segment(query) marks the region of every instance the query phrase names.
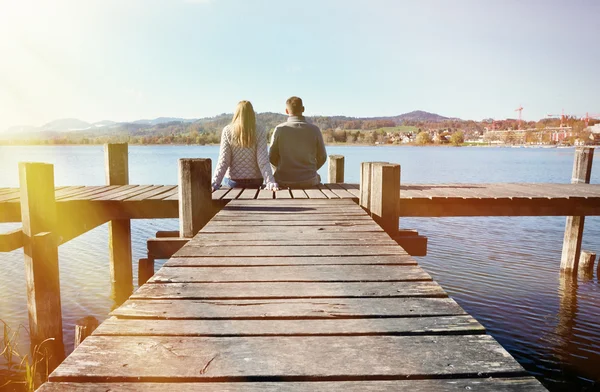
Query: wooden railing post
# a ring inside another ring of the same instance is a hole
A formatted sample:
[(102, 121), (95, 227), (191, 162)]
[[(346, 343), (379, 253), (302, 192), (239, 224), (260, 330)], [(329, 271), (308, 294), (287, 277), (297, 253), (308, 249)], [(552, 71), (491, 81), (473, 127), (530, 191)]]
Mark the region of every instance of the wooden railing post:
[(95, 317), (91, 316), (86, 316), (76, 321), (75, 329), (74, 348), (76, 348), (89, 336), (90, 336), (99, 325), (99, 321)]
[[(577, 274), (579, 258), (580, 258), (582, 237), (584, 226), (585, 216), (568, 216), (566, 222), (561, 261), (561, 272), (573, 274)], [(578, 147), (575, 152), (575, 156), (571, 182), (574, 184), (589, 183), (590, 181), (593, 158), (594, 148), (586, 147)]]
[(213, 208), (211, 186), (211, 159), (179, 159), (179, 205), (180, 235), (185, 238), (191, 238), (210, 220), (213, 215)]
[(46, 352), (50, 372), (65, 358), (62, 325), (62, 319), (58, 257), (58, 246), (56, 237), (57, 221), (53, 165), (40, 163), (19, 163), (21, 217), (23, 226), (24, 246), (24, 254), (31, 347), (40, 346), (40, 352)]
[(138, 266), (138, 287), (140, 287), (144, 284), (154, 275), (155, 261), (154, 259), (149, 257), (150, 258), (145, 258), (139, 259)]
[(399, 208), (400, 186), (400, 165), (388, 163), (373, 163), (371, 169), (371, 182), (370, 209), (371, 215), (376, 222), (390, 235), (394, 235), (398, 232), (399, 224)]
[(344, 183), (344, 170), (345, 160), (344, 156), (340, 155), (329, 155), (328, 172), (328, 183)]
[[(117, 220), (110, 220), (108, 228), (109, 242), (110, 267), (113, 298), (117, 305), (122, 304), (133, 291), (132, 253), (131, 230), (130, 219), (121, 219)], [(105, 167), (106, 181), (108, 185), (125, 185), (129, 184), (128, 164), (128, 146), (125, 142), (124, 144), (105, 144)]]
[(360, 179), (359, 190), (360, 193), (359, 198), (359, 204), (364, 210), (370, 211), (371, 198), (372, 186), (372, 177), (373, 165), (380, 163), (387, 163), (385, 162), (362, 162), (361, 165)]

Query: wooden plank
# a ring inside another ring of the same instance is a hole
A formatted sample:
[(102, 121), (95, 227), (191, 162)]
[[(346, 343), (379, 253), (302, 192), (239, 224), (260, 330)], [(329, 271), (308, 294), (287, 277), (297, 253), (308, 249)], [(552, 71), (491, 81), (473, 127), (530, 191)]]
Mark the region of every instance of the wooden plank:
[(275, 199), (291, 199), (292, 197), (291, 193), (289, 189), (281, 189), (275, 192)]
[(328, 199), (328, 197), (319, 189), (304, 189), (305, 193), (307, 194), (308, 198), (313, 199)]
[(156, 259), (167, 259), (171, 257), (179, 250), (191, 240), (189, 238), (171, 237), (162, 237), (158, 238), (151, 238), (147, 240), (147, 252), (149, 257)]
[(321, 185), (318, 186), (321, 191), (327, 198), (332, 199), (339, 199), (339, 196), (333, 192), (328, 188), (321, 184)]
[(228, 257), (262, 257), (267, 256), (271, 257), (328, 256), (349, 256), (353, 255), (364, 256), (399, 255), (405, 255), (406, 253), (402, 248), (396, 244), (390, 245), (379, 244), (375, 245), (344, 245), (340, 246), (332, 245), (295, 245), (270, 247), (268, 250), (260, 246), (236, 246), (232, 247), (216, 246), (207, 246), (201, 243), (189, 243), (175, 254), (176, 257), (203, 256)]
[(222, 187), (216, 190), (217, 191), (212, 192), (212, 199), (215, 200), (220, 200), (232, 189), (228, 187)]
[(328, 282), (313, 283), (309, 282), (284, 282), (254, 283), (184, 283), (148, 284), (141, 287), (129, 298), (134, 299), (251, 299), (320, 298), (403, 297), (446, 297), (447, 295), (437, 283), (431, 281), (421, 282), (346, 282), (342, 283)]
[(80, 195), (76, 195), (79, 197), (73, 197), (72, 200), (93, 200), (98, 199), (102, 197), (117, 194), (125, 193), (130, 190), (137, 188), (140, 185), (135, 185), (125, 184), (127, 185), (113, 184), (118, 185), (99, 193), (95, 193), (92, 195), (85, 195), (87, 194)]
[(271, 190), (264, 189), (260, 189), (258, 192), (257, 199), (265, 199), (269, 200), (270, 199), (274, 199), (275, 195), (275, 192)]
[(157, 189), (160, 186), (146, 185), (139, 185), (132, 188), (123, 190), (123, 191), (110, 194), (104, 195), (94, 198), (94, 200), (99, 201), (123, 201), (128, 198), (150, 191)]
[(243, 199), (249, 200), (247, 199), (253, 200), (251, 199), (256, 199), (258, 192), (258, 188), (245, 188), (238, 197), (240, 199), (245, 200)]
[(340, 183), (339, 185), (344, 189), (351, 193), (351, 194), (355, 196), (355, 198), (359, 198), (360, 196), (360, 191), (359, 186), (358, 184)]
[(0, 233), (0, 252), (10, 252), (14, 250), (18, 249), (24, 246), (25, 240), (23, 233), (22, 228), (20, 228), (4, 233)]
[(201, 232), (191, 240), (193, 243), (205, 241), (250, 241), (254, 240), (261, 241), (289, 241), (294, 240), (303, 242), (308, 240), (351, 240), (356, 241), (356, 244), (362, 244), (371, 242), (386, 241), (390, 239), (390, 236), (382, 232), (363, 232), (359, 234), (352, 232), (324, 232), (320, 231), (314, 232), (275, 232), (267, 233), (257, 231), (251, 235), (244, 233), (228, 233), (226, 237), (218, 233)]
[(138, 391), (156, 392), (169, 391), (196, 392), (273, 392), (285, 390), (287, 392), (373, 392), (396, 391), (427, 392), (433, 391), (442, 392), (452, 392), (470, 390), (481, 392), (541, 392), (547, 390), (533, 377), (524, 377), (502, 378), (496, 376), (492, 378), (457, 379), (409, 380), (391, 380), (318, 382), (288, 382), (284, 384), (280, 382), (247, 382), (225, 383), (140, 383), (136, 382), (126, 383), (121, 382), (107, 383), (88, 383), (50, 382), (42, 385), (38, 392), (74, 392), (111, 391), (133, 392)]
[[(274, 221), (270, 220), (258, 220), (258, 218), (254, 220), (244, 220), (243, 225), (259, 227), (257, 226), (267, 226), (271, 227), (286, 226), (294, 226), (300, 228), (304, 227), (325, 226), (340, 226), (344, 227), (363, 226), (366, 228), (374, 228), (379, 227), (371, 220), (357, 219), (341, 220), (341, 219), (317, 221), (310, 220), (306, 221), (305, 220), (299, 221), (277, 220)], [(211, 220), (205, 227), (217, 228), (221, 226), (229, 226), (234, 225), (237, 221), (229, 221)]]
[(430, 276), (418, 266), (379, 265), (316, 265), (314, 266), (267, 266), (245, 267), (198, 267), (194, 268), (178, 267), (162, 268), (154, 276), (151, 281), (156, 283), (217, 282), (272, 282), (276, 281), (295, 282), (325, 282), (378, 281), (382, 282), (393, 281), (422, 281), (431, 280)]
[(188, 381), (231, 381), (264, 380), (293, 381), (299, 378), (324, 380), (348, 377), (358, 380), (368, 377), (391, 377), (399, 379), (431, 377), (446, 377), (456, 374), (466, 377), (489, 377), (495, 375), (527, 375), (522, 368), (490, 335), (467, 335), (463, 336), (377, 336), (215, 337), (166, 337), (122, 336), (91, 336), (49, 377), (50, 381), (165, 381), (169, 380)]
[(156, 196), (157, 199), (167, 201), (178, 201), (179, 199), (179, 188), (177, 185), (176, 188), (171, 191), (164, 194), (165, 195)]
[(240, 205), (237, 203), (230, 203), (223, 208), (219, 213), (223, 216), (238, 216), (243, 213), (264, 215), (269, 214), (307, 214), (311, 213), (316, 214), (362, 215), (363, 216), (367, 215), (364, 210), (354, 204), (341, 206), (335, 205), (288, 205), (278, 205), (275, 199), (271, 205)]
[(61, 196), (70, 195), (75, 193), (85, 188), (84, 186), (68, 186), (66, 187), (62, 187), (61, 189), (57, 188), (56, 189), (55, 194), (55, 198), (57, 198)]
[(301, 189), (290, 189), (291, 194), (294, 199), (307, 199), (309, 198), (307, 194)]
[(334, 193), (339, 197), (343, 199), (357, 199), (357, 197), (351, 193), (349, 192), (340, 185), (338, 184), (324, 184), (325, 188), (326, 187)]
[(20, 198), (20, 194), (19, 190), (12, 190), (12, 191), (0, 196), (0, 202), (7, 202), (13, 200), (17, 200)]
[(298, 213), (294, 214), (290, 213), (280, 214), (270, 214), (250, 213), (240, 212), (237, 214), (218, 214), (210, 221), (217, 222), (226, 222), (259, 221), (263, 222), (270, 221), (276, 222), (287, 221), (315, 221), (319, 222), (324, 221), (340, 221), (344, 220), (355, 221), (367, 221), (372, 222), (372, 219), (364, 213), (357, 213), (350, 215), (324, 214), (318, 214), (314, 213), (310, 214)]
[(348, 298), (314, 299), (271, 299), (249, 300), (245, 299), (225, 300), (167, 300), (157, 299), (129, 300), (110, 314), (119, 317), (161, 319), (254, 319), (277, 318), (298, 318), (307, 319), (394, 317), (420, 317), (458, 315), (467, 314), (455, 301), (449, 298)]
[(232, 188), (223, 198), (223, 200), (230, 200), (235, 199), (242, 193), (243, 189), (244, 188)]
[(59, 197), (55, 200), (60, 201), (87, 200), (92, 196), (115, 189), (119, 189), (120, 185), (107, 185), (105, 186), (101, 186), (85, 187), (86, 189), (80, 193), (72, 194), (68, 196)]
[(352, 265), (356, 264), (367, 265), (417, 265), (416, 261), (408, 255), (394, 255), (392, 256), (363, 256), (313, 257), (233, 257), (229, 258), (225, 257), (173, 257), (165, 263), (164, 267), (178, 267), (243, 266), (260, 266), (313, 265)]
[(318, 206), (322, 205), (329, 206), (345, 206), (347, 205), (351, 206), (356, 204), (353, 200), (347, 199), (328, 200), (324, 199), (305, 199), (298, 200), (282, 199), (276, 199), (275, 201), (257, 200), (253, 201), (249, 200), (239, 200), (234, 203), (235, 205), (244, 206), (307, 206)]
[(377, 225), (364, 224), (342, 225), (328, 225), (324, 224), (318, 225), (260, 225), (260, 227), (253, 226), (255, 222), (247, 221), (245, 225), (223, 225), (216, 222), (211, 223), (203, 228), (200, 233), (255, 233), (259, 231), (265, 233), (311, 233), (334, 232), (385, 232)]
[(472, 334), (485, 333), (485, 328), (469, 315), (459, 315), (457, 316), (386, 318), (339, 319), (241, 320), (153, 320), (123, 319), (115, 317), (111, 317), (102, 324), (93, 334), (98, 336), (115, 335), (164, 336), (273, 336), (316, 335), (403, 335)]
[(207, 239), (202, 236), (196, 238), (191, 245), (198, 246), (242, 246), (246, 247), (281, 246), (307, 245), (314, 246), (349, 245), (393, 245), (397, 246), (397, 242), (392, 239), (384, 237), (370, 241), (358, 241), (355, 239), (324, 239), (316, 238), (304, 239), (272, 240), (229, 240), (227, 236), (221, 236), (222, 239)]
[(177, 187), (173, 185), (165, 185), (161, 186), (157, 186), (142, 193), (138, 194), (134, 196), (123, 199), (129, 201), (136, 201), (148, 199), (155, 196), (163, 195), (175, 189)]

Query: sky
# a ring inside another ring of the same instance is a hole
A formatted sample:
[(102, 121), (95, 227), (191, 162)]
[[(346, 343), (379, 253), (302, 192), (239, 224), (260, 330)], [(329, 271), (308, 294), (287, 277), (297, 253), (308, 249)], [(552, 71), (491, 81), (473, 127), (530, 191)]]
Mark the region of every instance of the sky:
[(17, 125), (40, 125), (59, 118), (77, 118), (90, 122), (103, 120), (124, 121), (161, 117), (199, 118), (232, 112), (240, 99), (251, 100), (257, 112), (285, 112), (285, 100), (294, 94), (303, 98), (307, 115), (386, 116), (421, 110), (464, 119), (516, 118), (515, 108), (523, 105), (523, 119), (537, 120), (551, 114), (600, 114), (600, 0), (412, 0), (300, 0), (0, 0), (0, 130)]

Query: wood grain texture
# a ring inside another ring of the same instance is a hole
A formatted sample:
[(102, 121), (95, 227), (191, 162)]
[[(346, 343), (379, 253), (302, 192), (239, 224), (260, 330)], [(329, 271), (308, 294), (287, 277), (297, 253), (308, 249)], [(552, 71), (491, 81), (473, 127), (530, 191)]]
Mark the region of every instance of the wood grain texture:
[(380, 281), (384, 282), (403, 281), (432, 280), (430, 276), (419, 267), (407, 265), (315, 265), (313, 266), (268, 266), (246, 267), (172, 267), (160, 269), (151, 280), (155, 283), (218, 282), (264, 282), (274, 281), (301, 282), (323, 282)]
[(383, 392), (400, 391), (423, 392), (463, 392), (467, 390), (477, 392), (540, 392), (546, 390), (534, 377), (519, 377), (509, 378), (495, 377), (482, 379), (445, 379), (430, 380), (354, 381), (326, 382), (290, 382), (286, 383), (274, 382), (196, 383), (138, 383), (134, 382), (124, 383), (120, 382), (112, 383), (60, 383), (50, 382), (43, 385), (38, 392), (89, 392), (93, 391), (132, 392), (144, 391), (149, 392), (175, 391), (190, 392)]
[(262, 283), (161, 283), (143, 285), (130, 298), (137, 299), (252, 299), (275, 298), (279, 299), (292, 298), (339, 298), (384, 297), (446, 297), (447, 295), (437, 283), (433, 282), (347, 282), (343, 283), (325, 282), (316, 283), (306, 282), (269, 282), (268, 284)]
[(524, 375), (524, 371), (513, 358), (488, 335), (469, 335), (465, 336), (365, 336), (339, 337), (317, 336), (293, 337), (163, 337), (159, 338), (138, 336), (90, 336), (50, 377), (50, 381), (153, 381), (162, 380), (199, 381), (203, 380), (228, 381), (268, 380), (276, 378), (280, 381), (302, 379), (326, 380), (330, 378), (340, 379), (346, 377), (357, 379), (387, 377), (402, 379), (422, 377), (457, 375), (475, 377), (486, 377), (505, 374)]
[(394, 255), (403, 255), (407, 253), (401, 247), (396, 244), (386, 245), (382, 244), (370, 245), (345, 245), (341, 246), (331, 245), (300, 245), (277, 246), (267, 248), (263, 246), (209, 246), (195, 242), (183, 247), (174, 254), (175, 257), (204, 256), (230, 257), (234, 256), (245, 257), (269, 257), (328, 256), (336, 256), (341, 255), (350, 256), (354, 255), (367, 256)]
[(318, 265), (417, 265), (416, 261), (408, 255), (376, 256), (354, 256), (318, 257), (204, 257), (200, 255), (195, 257), (174, 257), (168, 260), (164, 265), (166, 267), (191, 267), (256, 266), (276, 266), (305, 265), (307, 266)]
[(182, 300), (150, 299), (128, 300), (119, 308), (113, 311), (111, 315), (121, 317), (161, 319), (218, 319), (311, 318), (315, 319), (342, 318), (401, 317), (412, 317), (462, 315), (467, 313), (453, 300), (449, 298), (343, 298), (317, 299), (271, 299), (249, 300), (240, 299), (232, 300)]
[(458, 316), (382, 318), (326, 319), (235, 320), (142, 320), (111, 317), (107, 320), (95, 331), (94, 335), (108, 335), (171, 336), (285, 336), (308, 335), (350, 335), (407, 335), (480, 334), (485, 332), (484, 327), (469, 315), (456, 315)]

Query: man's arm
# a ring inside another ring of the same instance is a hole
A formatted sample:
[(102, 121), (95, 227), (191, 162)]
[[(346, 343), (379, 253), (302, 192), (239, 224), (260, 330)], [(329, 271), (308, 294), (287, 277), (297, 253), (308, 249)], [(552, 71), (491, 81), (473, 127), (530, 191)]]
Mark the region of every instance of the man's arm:
[(316, 157), (317, 159), (317, 169), (321, 168), (325, 163), (327, 159), (327, 155), (322, 134), (319, 128), (317, 126), (317, 147), (316, 145), (317, 151)]
[(280, 157), (278, 142), (278, 131), (277, 127), (276, 127), (273, 133), (269, 153), (269, 159), (270, 163), (277, 167), (278, 163), (279, 163)]

